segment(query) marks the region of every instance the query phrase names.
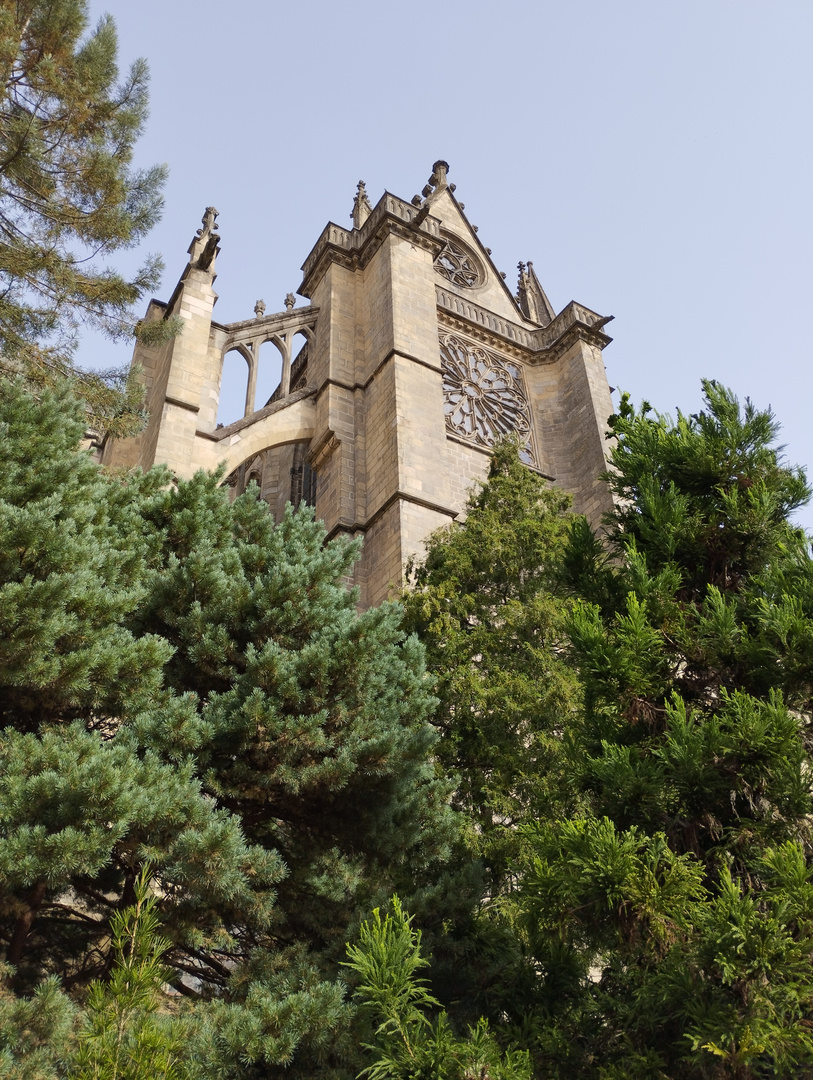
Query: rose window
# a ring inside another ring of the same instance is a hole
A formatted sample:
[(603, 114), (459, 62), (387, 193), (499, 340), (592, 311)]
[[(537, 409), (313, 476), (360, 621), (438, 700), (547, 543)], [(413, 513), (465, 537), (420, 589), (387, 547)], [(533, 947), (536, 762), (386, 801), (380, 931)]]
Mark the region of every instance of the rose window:
[(434, 265), (436, 271), (455, 285), (466, 288), (471, 288), (481, 283), (481, 273), (475, 258), (462, 247), (464, 246), (447, 239), (442, 250), (436, 259)]
[(481, 446), (491, 447), (502, 437), (515, 434), (520, 438), (520, 457), (527, 464), (535, 464), (531, 439), (530, 413), (519, 366), (475, 345), (467, 343), (449, 333), (441, 339), (441, 351), (446, 424), (449, 432)]

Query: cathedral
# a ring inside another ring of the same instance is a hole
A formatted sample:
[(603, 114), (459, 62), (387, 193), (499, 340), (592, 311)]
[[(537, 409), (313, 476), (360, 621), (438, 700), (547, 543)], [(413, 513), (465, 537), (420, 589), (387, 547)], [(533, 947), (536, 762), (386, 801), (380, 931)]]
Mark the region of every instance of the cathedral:
[[(220, 245), (215, 208), (208, 207), (189, 249), (189, 260), (169, 300), (151, 300), (146, 320), (180, 319), (181, 332), (159, 346), (136, 345), (134, 358), (145, 384), (149, 422), (137, 437), (106, 444), (102, 461), (111, 466), (166, 464), (181, 478), (225, 464), (225, 481), (239, 494), (253, 480), (278, 519), (288, 501), (312, 504), (329, 533), (365, 539), (355, 578), (363, 608), (382, 602), (401, 581), (406, 559), (422, 552), (426, 535), (458, 517), (473, 483), (487, 475), (489, 450), (505, 434), (517, 435), (524, 463), (572, 494), (575, 508), (596, 524), (610, 505), (609, 490), (599, 479), (605, 468), (605, 422), (613, 410), (602, 357), (609, 319), (574, 301), (555, 314), (531, 264), (520, 263), (516, 296), (512, 293), (468, 219), (444, 161), (437, 161), (421, 193), (406, 201), (386, 192), (373, 207), (360, 181), (353, 206), (351, 229), (329, 222), (304, 261), (299, 291), (304, 307), (289, 293), (282, 311), (269, 315), (259, 300), (252, 319), (222, 325), (214, 319), (216, 260)], [(244, 417), (224, 426), (217, 424), (224, 358), (238, 352), (249, 369)], [(279, 385), (267, 401), (256, 400), (261, 345), (271, 341), (282, 358)]]

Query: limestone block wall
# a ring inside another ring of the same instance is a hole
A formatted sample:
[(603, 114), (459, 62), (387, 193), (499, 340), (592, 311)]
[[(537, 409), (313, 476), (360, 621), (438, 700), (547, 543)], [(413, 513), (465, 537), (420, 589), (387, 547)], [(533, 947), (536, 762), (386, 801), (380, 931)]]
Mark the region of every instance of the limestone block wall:
[(317, 499), (318, 511), (330, 531), (341, 525), (351, 529), (356, 518), (354, 457), (356, 404), (354, 390), (355, 334), (357, 299), (357, 283), (351, 270), (336, 264), (329, 266), (314, 293), (313, 300), (321, 309), (315, 341), (309, 348), (308, 383), (316, 388), (316, 418), (312, 448), (318, 459), (314, 462), (319, 477)]
[(552, 472), (558, 484), (573, 494), (573, 505), (576, 512), (585, 514), (594, 526), (600, 525), (602, 515), (611, 509), (612, 501), (608, 487), (600, 478), (607, 468), (606, 456), (608, 447), (605, 437), (608, 417), (612, 414), (613, 408), (601, 353), (598, 348), (581, 340), (574, 343), (556, 363), (558, 391), (556, 401), (556, 423), (558, 434)]
[(166, 396), (197, 409), (197, 427), (204, 431), (213, 431), (215, 427), (222, 363), (220, 352), (212, 341), (211, 328), (212, 311), (217, 298), (212, 285), (213, 275), (207, 271), (192, 269), (185, 280), (171, 313), (179, 316), (182, 321), (182, 329), (174, 344), (173, 354), (166, 385)]
[[(380, 240), (363, 266), (348, 267), (333, 261), (313, 285), (309, 296), (320, 312), (316, 338), (309, 355), (308, 381), (316, 387), (316, 422), (310, 457), (318, 474), (317, 511), (331, 534), (364, 535), (364, 551), (355, 576), (364, 604), (377, 603), (400, 578), (404, 560), (421, 545), (412, 517), (443, 516), (450, 501), (435, 292), (431, 253), (391, 233)], [(419, 510), (407, 513), (400, 504), (409, 499), (420, 502)]]
[(447, 457), (449, 461), (451, 508), (459, 514), (463, 511), (471, 491), (477, 482), (485, 480), (488, 474), (490, 458), (486, 450), (466, 445), (455, 439), (447, 438)]
[[(146, 467), (154, 462), (156, 446), (163, 416), (163, 405), (166, 394), (166, 387), (174, 342), (168, 341), (162, 345), (149, 348), (136, 344), (132, 361), (141, 368), (141, 377), (145, 390), (145, 404), (148, 415), (147, 425), (141, 433), (129, 439), (106, 443), (102, 457), (103, 464), (110, 467), (131, 467), (139, 465)], [(166, 312), (166, 305), (154, 300), (150, 304), (144, 321), (153, 321), (163, 319)]]
[(414, 556), (421, 560), (425, 553), (425, 542), (428, 536), (437, 530), (446, 527), (454, 520), (452, 516), (415, 503), (401, 502), (401, 552), (404, 563)]
[(396, 364), (391, 360), (381, 368), (366, 389), (365, 398), (365, 454), (366, 494), (362, 520), (367, 520), (379, 511), (397, 488), (400, 480), (399, 467), (398, 417), (394, 407), (396, 387)]

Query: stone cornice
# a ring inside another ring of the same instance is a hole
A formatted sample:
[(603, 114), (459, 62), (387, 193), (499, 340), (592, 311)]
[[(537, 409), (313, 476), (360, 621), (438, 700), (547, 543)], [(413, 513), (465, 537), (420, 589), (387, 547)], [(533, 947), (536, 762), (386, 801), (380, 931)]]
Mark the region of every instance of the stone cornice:
[(341, 532), (364, 533), (377, 523), (384, 514), (397, 502), (406, 502), (448, 517), (454, 520), (459, 516), (459, 512), (439, 503), (431, 501), (403, 490), (399, 489), (393, 493), (364, 521), (341, 518), (326, 536), (325, 543), (337, 536)]
[[(527, 362), (531, 360), (532, 345), (529, 339), (516, 340), (504, 333), (500, 324), (506, 324), (505, 320), (488, 311), (460, 298), (438, 286), (437, 291), (450, 297), (455, 303), (447, 305), (438, 300), (438, 320), (440, 328), (454, 330), (497, 350), (501, 353)], [(487, 318), (482, 321), (477, 317), (480, 311)], [(524, 336), (527, 332), (521, 327), (516, 327)]]
[(196, 414), (200, 412), (200, 406), (168, 395), (164, 399), (165, 403), (185, 410)]
[(364, 268), (387, 235), (395, 234), (430, 251), (434, 258), (444, 246), (440, 234), (440, 221), (422, 209), (385, 192), (361, 228), (349, 230), (330, 222), (325, 228), (302, 266), (303, 280), (298, 289), (299, 294), (308, 297), (313, 286), (328, 264), (335, 262), (352, 270)]
[(317, 306), (309, 305), (305, 307), (226, 324), (222, 324), (212, 321), (212, 328), (225, 334), (225, 350), (240, 344), (249, 344), (261, 340), (270, 340), (273, 336), (287, 332), (295, 333), (303, 329), (314, 329), (319, 311)]
[(378, 376), (384, 368), (394, 357), (417, 364), (441, 376), (442, 370), (439, 357), (437, 363), (432, 363), (399, 349), (391, 349), (379, 363), (369, 377), (363, 382), (348, 383), (342, 380), (330, 377), (325, 378), (317, 390), (317, 396), (321, 396), (326, 389), (332, 386), (351, 392), (359, 390), (366, 390)]
[(572, 300), (547, 326), (531, 329), (510, 321), (441, 286), (436, 284), (436, 294), (440, 320), (443, 324), (466, 333), (477, 340), (531, 363), (555, 362), (577, 339), (601, 349), (613, 341), (602, 329), (613, 317), (604, 317)]

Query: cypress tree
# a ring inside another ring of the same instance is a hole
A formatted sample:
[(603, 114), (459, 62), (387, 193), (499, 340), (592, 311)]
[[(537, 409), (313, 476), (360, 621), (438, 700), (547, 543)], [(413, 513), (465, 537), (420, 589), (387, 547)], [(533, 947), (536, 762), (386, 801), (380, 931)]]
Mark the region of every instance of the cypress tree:
[(812, 1005), (813, 879), (811, 872), (810, 714), (813, 631), (813, 566), (806, 537), (788, 518), (811, 494), (803, 473), (782, 462), (774, 417), (707, 381), (703, 411), (674, 420), (624, 401), (610, 425), (616, 440), (608, 480), (618, 500), (604, 538), (591, 533), (583, 522), (573, 525), (567, 559), (568, 580), (581, 597), (570, 622), (572, 656), (583, 687), (583, 709), (564, 744), (573, 785), (574, 813), (569, 819), (543, 819), (525, 828), (529, 849), (522, 888), (525, 923), (542, 980), (553, 992), (537, 1026), (539, 1065), (550, 1076), (709, 1078), (801, 1077), (813, 1075)]
[(464, 512), (464, 524), (453, 524), (429, 537), (424, 561), (412, 567), (412, 587), (404, 595), (408, 626), (417, 632), (427, 651), (427, 662), (437, 681), (438, 707), (432, 720), (441, 735), (436, 753), (444, 770), (458, 777), (454, 803), (471, 818), (473, 851), (489, 866), (492, 890), (499, 890), (517, 849), (516, 826), (545, 805), (556, 806), (562, 720), (575, 705), (574, 679), (556, 652), (562, 647), (566, 609), (557, 569), (567, 535), (569, 497), (520, 462), (515, 443), (507, 441), (494, 448), (487, 482), (472, 491)]
[(536, 1007), (538, 987), (516, 917), (516, 865), (522, 846), (521, 825), (538, 816), (557, 816), (571, 795), (564, 768), (562, 736), (577, 706), (576, 682), (563, 656), (567, 607), (558, 569), (568, 532), (570, 498), (520, 462), (516, 444), (508, 440), (494, 448), (487, 481), (472, 491), (460, 522), (429, 537), (425, 560), (413, 567), (412, 586), (404, 595), (408, 626), (417, 632), (426, 650), (428, 668), (435, 677), (438, 702), (432, 721), (440, 737), (435, 752), (441, 772), (455, 779), (454, 804), (466, 821), (465, 844), (456, 849), (454, 905), (435, 915), (413, 906), (434, 954), (429, 978), (459, 1031), (487, 1016), (498, 1035), (509, 1023), (518, 1031)]

